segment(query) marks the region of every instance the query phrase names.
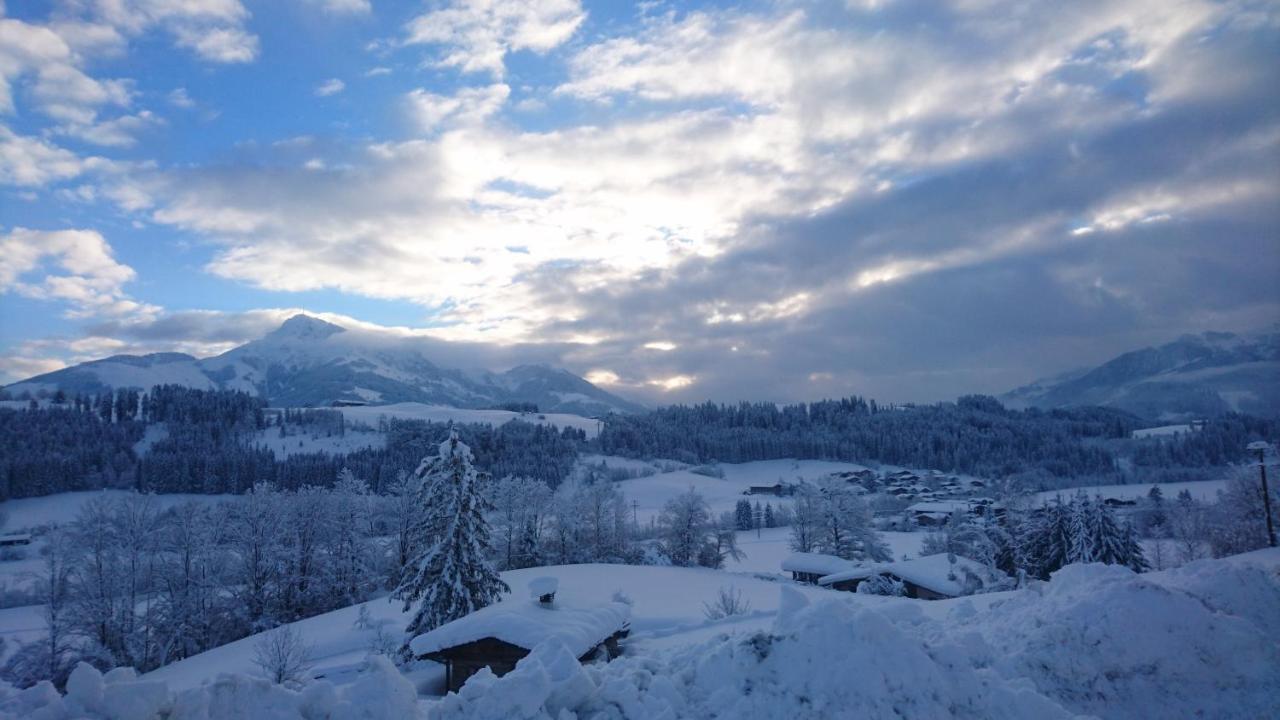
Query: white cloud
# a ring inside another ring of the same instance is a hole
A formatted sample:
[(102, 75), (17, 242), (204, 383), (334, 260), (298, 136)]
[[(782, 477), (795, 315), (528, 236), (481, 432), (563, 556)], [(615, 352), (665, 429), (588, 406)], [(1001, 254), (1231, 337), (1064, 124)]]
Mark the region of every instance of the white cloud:
[(191, 108), (195, 106), (195, 102), (190, 96), (185, 87), (179, 87), (170, 92), (168, 96), (169, 103), (177, 107), (187, 109)]
[[(136, 277), (133, 269), (116, 261), (111, 248), (100, 233), (90, 230), (41, 231), (22, 228), (16, 228), (0, 237), (0, 292), (13, 292), (32, 298), (65, 302), (69, 307), (68, 314), (73, 317), (153, 316), (160, 308), (135, 302), (124, 293), (123, 286)], [(49, 262), (64, 272), (58, 275), (49, 270)], [(37, 279), (28, 279), (30, 273), (47, 273)]]
[(505, 56), (512, 51), (527, 50), (544, 53), (567, 41), (587, 17), (578, 0), (483, 0), (479, 2), (465, 2), (454, 0), (444, 7), (416, 17), (408, 24), (406, 43), (441, 46), (442, 53), (435, 62), (440, 66), (457, 68), (465, 72), (489, 72), (496, 78), (505, 74)]
[(207, 27), (177, 26), (173, 31), (179, 46), (191, 49), (203, 59), (221, 63), (244, 63), (253, 61), (258, 54), (259, 42), (256, 36), (238, 27)]
[(314, 94), (319, 97), (325, 97), (334, 95), (342, 92), (345, 88), (345, 83), (340, 79), (334, 77), (323, 82), (316, 87)]
[(451, 96), (435, 94), (422, 89), (414, 90), (406, 95), (411, 114), (418, 126), (425, 132), (431, 132), (445, 125), (478, 125), (501, 109), (509, 96), (510, 90), (507, 85), (499, 83), (483, 87), (464, 88)]
[(307, 0), (310, 4), (319, 6), (325, 12), (332, 15), (360, 15), (369, 14), (372, 10), (371, 0)]
[(95, 163), (83, 159), (71, 152), (39, 138), (18, 135), (0, 124), (0, 184), (34, 187), (44, 186), (50, 183), (77, 177)]

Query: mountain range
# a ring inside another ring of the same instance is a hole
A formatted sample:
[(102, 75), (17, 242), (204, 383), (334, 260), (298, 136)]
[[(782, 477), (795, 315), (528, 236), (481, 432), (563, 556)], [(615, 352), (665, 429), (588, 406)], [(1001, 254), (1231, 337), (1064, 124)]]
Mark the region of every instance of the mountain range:
[(1098, 405), (1122, 409), (1153, 420), (1182, 420), (1211, 416), (1233, 411), (1264, 416), (1280, 415), (1280, 333), (1248, 335), (1208, 331), (1198, 335), (1187, 335), (1164, 345), (1127, 352), (1095, 368), (1075, 371), (1038, 381), (1009, 392), (1001, 398), (1008, 407), (1055, 407)]
[(639, 412), (644, 407), (607, 392), (568, 371), (544, 365), (522, 365), (501, 373), (480, 370), (441, 368), (429, 360), (412, 341), (359, 330), (352, 330), (306, 315), (295, 315), (269, 334), (217, 356), (203, 359), (180, 353), (159, 353), (140, 356), (120, 355), (81, 364), (21, 381), (4, 388), (13, 394), (61, 389), (69, 393), (96, 393), (108, 388), (134, 387), (146, 389), (158, 384), (174, 384), (203, 389), (236, 389), (266, 398), (273, 405), (290, 407), (325, 406), (337, 401), (359, 401), (371, 404), (418, 402), (467, 408), (490, 407), (507, 403), (535, 403), (542, 412), (560, 412), (591, 416), (614, 412)]

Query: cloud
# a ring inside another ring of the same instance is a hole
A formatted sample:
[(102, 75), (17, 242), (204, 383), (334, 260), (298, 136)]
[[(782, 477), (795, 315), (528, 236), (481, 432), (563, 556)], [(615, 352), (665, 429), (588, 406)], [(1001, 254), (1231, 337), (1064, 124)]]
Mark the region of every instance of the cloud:
[(518, 2), (462, 2), (454, 0), (443, 7), (416, 17), (407, 25), (405, 44), (438, 46), (442, 51), (434, 62), (437, 66), (457, 68), (466, 73), (488, 72), (497, 79), (505, 74), (505, 58), (508, 53), (523, 50), (544, 53), (566, 42), (587, 17), (578, 0), (525, 0)]
[(366, 15), (372, 12), (372, 5), (370, 0), (306, 0), (310, 4), (319, 6), (325, 13), (333, 15)]
[(455, 125), (478, 125), (501, 109), (509, 96), (510, 90), (507, 85), (499, 83), (483, 87), (465, 88), (450, 96), (435, 94), (422, 89), (411, 91), (406, 98), (412, 116), (419, 127), (425, 132), (431, 132), (446, 124)]
[(325, 97), (334, 95), (342, 92), (345, 88), (345, 83), (341, 80), (334, 77), (323, 82), (316, 87), (314, 94), (319, 97)]
[(0, 184), (28, 187), (40, 187), (50, 183), (77, 177), (92, 165), (94, 161), (82, 159), (74, 153), (39, 138), (19, 135), (0, 124)]
[(190, 96), (185, 87), (179, 87), (170, 92), (168, 96), (169, 103), (177, 107), (187, 109), (191, 108), (195, 106), (195, 102)]
[[(5, 235), (0, 235), (0, 292), (12, 292), (35, 299), (61, 301), (69, 306), (68, 315), (72, 317), (151, 315), (158, 311), (156, 307), (136, 302), (123, 292), (123, 286), (136, 277), (133, 269), (116, 261), (111, 248), (101, 234), (90, 230), (42, 231), (16, 227)], [(55, 274), (47, 269), (48, 262), (62, 270), (62, 274)], [(29, 274), (43, 271), (47, 273), (40, 279), (28, 279)]]

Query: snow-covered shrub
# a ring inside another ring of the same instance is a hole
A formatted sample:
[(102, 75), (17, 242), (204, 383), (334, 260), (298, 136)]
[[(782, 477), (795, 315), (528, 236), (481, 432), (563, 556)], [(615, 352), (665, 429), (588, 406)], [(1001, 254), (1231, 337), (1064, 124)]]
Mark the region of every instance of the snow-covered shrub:
[(899, 580), (889, 575), (874, 575), (858, 585), (857, 593), (862, 594), (888, 596), (904, 596), (906, 592), (904, 584)]
[(307, 672), (312, 665), (311, 648), (292, 625), (285, 625), (263, 634), (254, 644), (254, 662), (262, 671), (266, 677), (276, 684), (295, 684), (304, 680)]
[(703, 602), (704, 614), (709, 621), (716, 621), (728, 617), (745, 614), (750, 611), (750, 602), (744, 599), (741, 590), (734, 586), (720, 586), (716, 598), (709, 602)]

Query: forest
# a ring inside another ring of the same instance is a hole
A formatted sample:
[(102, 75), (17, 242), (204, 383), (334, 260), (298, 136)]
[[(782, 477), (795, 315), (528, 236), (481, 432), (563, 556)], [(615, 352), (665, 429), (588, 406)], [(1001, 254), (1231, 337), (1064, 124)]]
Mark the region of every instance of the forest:
[[(1028, 491), (1084, 484), (1205, 479), (1222, 467), (1241, 460), (1247, 442), (1280, 434), (1280, 421), (1235, 414), (1208, 420), (1199, 431), (1172, 438), (1131, 439), (1132, 432), (1148, 424), (1125, 412), (1097, 407), (1056, 410), (1008, 410), (990, 396), (967, 396), (953, 402), (916, 406), (886, 406), (858, 397), (782, 406), (766, 403), (674, 405), (641, 414), (608, 416), (598, 437), (590, 439), (581, 431), (513, 421), (499, 426), (459, 425), (458, 430), (475, 454), (478, 469), (498, 477), (513, 475), (536, 479), (554, 489), (567, 476), (581, 453), (597, 453), (644, 459), (663, 458), (697, 464), (791, 458), (875, 462), (969, 474), (1003, 480)], [(106, 487), (156, 492), (241, 493), (263, 481), (283, 490), (331, 486), (339, 471), (348, 467), (380, 495), (400, 474), (409, 472), (448, 429), (447, 424), (395, 419), (382, 421), (383, 445), (346, 452), (295, 452), (282, 457), (252, 440), (264, 432), (339, 436), (351, 429), (338, 411), (325, 409), (269, 410), (262, 399), (237, 391), (210, 391), (160, 385), (145, 393), (127, 389), (97, 397), (73, 397), (40, 409), (0, 408), (0, 500)]]

